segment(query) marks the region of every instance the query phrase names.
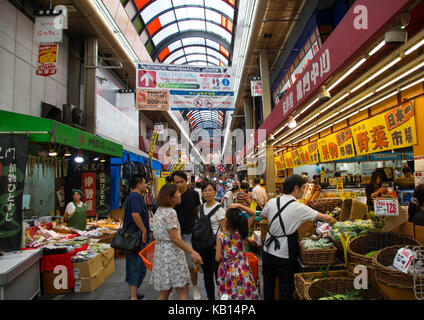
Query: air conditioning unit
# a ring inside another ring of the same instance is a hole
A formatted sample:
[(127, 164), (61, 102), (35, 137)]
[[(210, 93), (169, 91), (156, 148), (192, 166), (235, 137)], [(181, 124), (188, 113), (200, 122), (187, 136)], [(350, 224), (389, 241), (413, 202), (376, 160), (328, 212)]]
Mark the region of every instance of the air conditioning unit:
[(84, 112), (78, 107), (74, 105), (70, 104), (64, 104), (63, 107), (63, 123), (64, 123), (71, 126), (76, 127), (83, 129), (85, 129), (84, 124)]

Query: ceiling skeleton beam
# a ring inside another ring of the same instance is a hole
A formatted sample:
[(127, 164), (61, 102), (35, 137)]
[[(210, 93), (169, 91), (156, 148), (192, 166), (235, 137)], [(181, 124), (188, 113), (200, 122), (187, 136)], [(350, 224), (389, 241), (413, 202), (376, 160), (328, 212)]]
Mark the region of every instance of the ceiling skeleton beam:
[[(221, 52), (215, 48), (212, 47), (207, 45), (197, 44), (193, 44), (191, 45), (187, 45), (177, 48), (170, 52), (164, 60), (164, 61), (171, 55), (177, 52), (187, 48), (194, 47), (204, 47), (205, 49), (209, 49), (213, 50), (219, 54), (227, 60), (229, 59)], [(171, 63), (171, 64), (177, 60), (184, 56), (185, 55), (181, 55), (173, 60)], [(215, 56), (211, 56), (218, 60), (222, 62), (224, 62)], [(175, 40), (174, 44), (176, 42)], [(176, 40), (179, 41), (181, 40)], [(204, 53), (199, 53), (202, 54)]]
[(167, 47), (174, 42), (186, 38), (198, 37), (203, 38), (214, 41), (224, 47), (229, 53), (231, 56), (232, 50), (230, 44), (223, 37), (203, 31), (183, 31), (178, 34), (174, 34), (169, 36), (160, 42), (152, 52), (153, 60), (156, 60), (161, 52)]

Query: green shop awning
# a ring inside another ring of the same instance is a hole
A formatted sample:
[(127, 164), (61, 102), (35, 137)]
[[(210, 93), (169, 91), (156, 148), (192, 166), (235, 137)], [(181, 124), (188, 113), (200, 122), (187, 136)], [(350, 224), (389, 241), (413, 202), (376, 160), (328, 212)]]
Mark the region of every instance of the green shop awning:
[(0, 133), (14, 132), (21, 133), (29, 132), (30, 141), (42, 143), (56, 143), (72, 147), (100, 153), (110, 155), (114, 157), (122, 157), (123, 153), (123, 146), (114, 142), (105, 139), (61, 123), (50, 119), (41, 118), (10, 112), (0, 110)]

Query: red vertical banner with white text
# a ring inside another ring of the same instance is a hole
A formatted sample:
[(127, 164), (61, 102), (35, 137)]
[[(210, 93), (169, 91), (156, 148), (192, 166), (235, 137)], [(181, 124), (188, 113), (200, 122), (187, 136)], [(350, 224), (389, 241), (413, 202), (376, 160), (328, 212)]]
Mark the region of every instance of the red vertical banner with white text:
[(83, 172), (82, 175), (82, 190), (84, 194), (84, 197), (83, 201), (85, 205), (85, 209), (87, 216), (88, 217), (92, 217), (96, 215), (96, 173), (88, 172)]

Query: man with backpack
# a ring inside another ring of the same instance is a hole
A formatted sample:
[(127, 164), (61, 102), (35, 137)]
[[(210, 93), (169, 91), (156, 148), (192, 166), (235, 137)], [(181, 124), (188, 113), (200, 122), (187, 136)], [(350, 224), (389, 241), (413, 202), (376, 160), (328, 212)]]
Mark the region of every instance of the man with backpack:
[[(174, 209), (177, 213), (178, 218), (181, 229), (181, 239), (191, 247), (192, 247), (191, 238), (196, 219), (198, 219), (199, 209), (201, 203), (199, 195), (194, 189), (188, 187), (187, 183), (188, 179), (186, 173), (183, 171), (177, 171), (172, 174), (172, 179), (181, 195), (181, 203), (175, 206)], [(191, 277), (193, 288), (193, 300), (200, 300), (201, 298), (197, 283), (198, 277), (198, 273), (194, 270), (194, 266), (192, 258), (189, 254), (186, 253), (187, 262)]]
[(294, 274), (297, 270), (298, 246), (298, 235), (297, 231), (303, 222), (312, 221), (315, 219), (332, 224), (337, 222), (334, 218), (328, 215), (322, 214), (306, 205), (295, 201), (303, 196), (306, 184), (306, 180), (299, 175), (293, 175), (285, 179), (283, 186), (283, 196), (272, 199), (266, 204), (261, 214), (261, 219), (268, 219), (268, 230), (263, 250), (263, 266), (264, 300), (274, 300), (274, 294), (276, 277), (278, 276), (279, 280), (279, 284), (280, 300), (291, 300), (293, 296), (294, 284)]

